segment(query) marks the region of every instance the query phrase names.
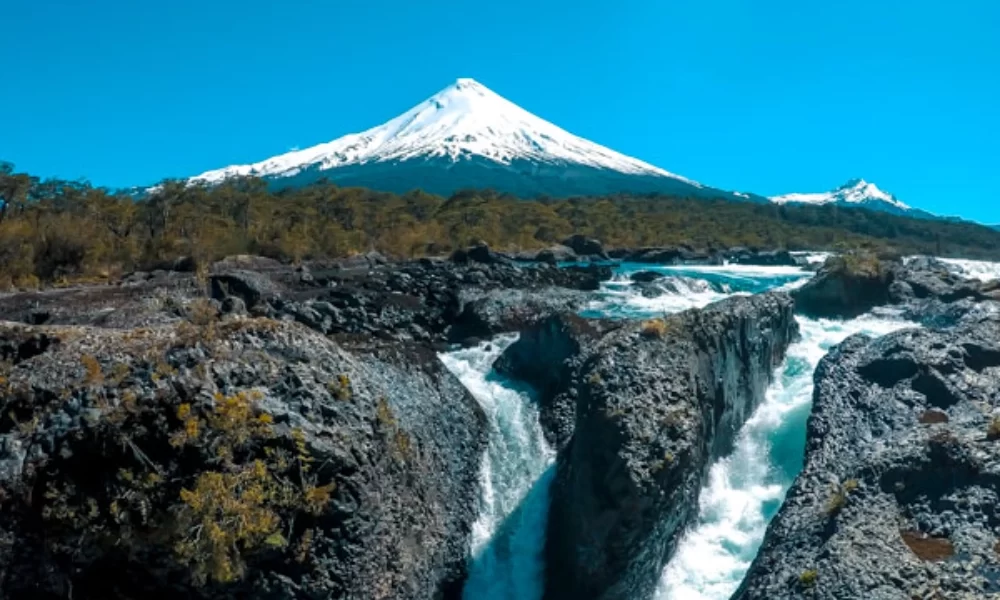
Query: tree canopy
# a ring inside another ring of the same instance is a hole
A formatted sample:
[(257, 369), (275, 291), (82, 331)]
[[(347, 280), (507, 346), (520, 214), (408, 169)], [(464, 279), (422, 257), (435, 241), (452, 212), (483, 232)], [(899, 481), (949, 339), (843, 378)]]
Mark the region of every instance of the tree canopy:
[(212, 187), (168, 180), (140, 197), (93, 186), (84, 181), (41, 180), (2, 162), (0, 166), (0, 287), (29, 287), (44, 283), (89, 279), (108, 280), (135, 269), (148, 269), (186, 256), (203, 265), (229, 254), (257, 254), (288, 261), (338, 257), (371, 250), (402, 258), (444, 254), (479, 239), (500, 250), (529, 250), (549, 246), (575, 232), (599, 238), (609, 247), (685, 245), (702, 248), (743, 246), (762, 249), (827, 250), (864, 247), (871, 249), (1000, 260), (1000, 232), (973, 223), (914, 219), (866, 210), (831, 206), (784, 206), (656, 195), (632, 195), (524, 200), (490, 190), (463, 190), (447, 198), (415, 190), (401, 195), (322, 182), (307, 187), (276, 191), (257, 178), (234, 179)]

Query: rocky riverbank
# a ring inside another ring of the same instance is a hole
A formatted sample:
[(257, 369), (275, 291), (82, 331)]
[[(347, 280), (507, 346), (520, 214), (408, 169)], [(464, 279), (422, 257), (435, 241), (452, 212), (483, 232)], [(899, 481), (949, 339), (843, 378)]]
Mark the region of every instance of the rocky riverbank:
[(560, 448), (549, 519), (546, 598), (635, 599), (649, 596), (680, 535), (697, 513), (697, 495), (712, 460), (727, 453), (738, 430), (761, 399), (774, 371), (797, 332), (790, 297), (780, 294), (733, 298), (708, 307), (642, 323), (589, 322), (570, 316), (552, 318), (524, 334), (498, 361), (498, 370), (532, 383), (540, 392), (543, 423), (551, 440)]
[(476, 516), (478, 468), (485, 445), (485, 418), (476, 402), (426, 349), (404, 345), (364, 353), (349, 352), (328, 337), (295, 324), (272, 320), (218, 318), (205, 303), (195, 319), (178, 324), (126, 330), (88, 327), (4, 325), (1, 330), (3, 416), (0, 425), (0, 596), (11, 599), (183, 597), (188, 598), (456, 598), (464, 577), (470, 527)]
[[(663, 264), (699, 263), (786, 264), (796, 257), (737, 249), (706, 252), (664, 248), (606, 252), (596, 240), (574, 237), (544, 256), (509, 256), (477, 244), (448, 258), (395, 262), (376, 254), (293, 266), (260, 257), (231, 257), (199, 272), (187, 261), (129, 275), (117, 285), (84, 286), (0, 295), (0, 582), (0, 598), (101, 600), (149, 597), (285, 599), (328, 598), (458, 599), (465, 579), (488, 423), (478, 402), (442, 366), (436, 353), (514, 330), (522, 335), (495, 362), (498, 373), (530, 383), (539, 394), (541, 424), (558, 457), (548, 517), (546, 598), (648, 599), (682, 532), (697, 515), (697, 496), (712, 462), (729, 451), (740, 428), (759, 402), (796, 331), (792, 298), (782, 292), (731, 298), (705, 308), (641, 322), (585, 319), (576, 316), (612, 272), (608, 258)], [(888, 554), (871, 556), (886, 568), (859, 572), (860, 587), (837, 581), (828, 597), (898, 598), (887, 591), (901, 578), (921, 593), (978, 593), (995, 589), (987, 538), (972, 532), (977, 523), (998, 534), (990, 507), (996, 504), (989, 414), (998, 396), (997, 285), (965, 281), (935, 263), (834, 259), (795, 294), (795, 311), (844, 318), (875, 308), (951, 330), (900, 334), (876, 343), (854, 338), (830, 356), (817, 374), (817, 412), (811, 421), (808, 463), (742, 592), (746, 598), (783, 598), (782, 593), (819, 593), (824, 583), (860, 567), (846, 548), (872, 538)], [(955, 554), (923, 564), (898, 559), (891, 526), (915, 553), (951, 544)], [(650, 297), (691, 287), (648, 271), (634, 275), (637, 290)], [(813, 510), (833, 497), (839, 507), (817, 518)], [(866, 519), (880, 517), (869, 538)]]
[(806, 464), (789, 493), (736, 599), (750, 600), (870, 598), (876, 600), (987, 598), (1000, 592), (1000, 410), (1000, 318), (995, 315), (944, 330), (919, 329), (902, 331), (874, 341), (860, 336), (848, 339), (823, 360), (817, 372), (813, 411), (808, 425)]
[(808, 316), (828, 318), (854, 318), (877, 307), (888, 306), (897, 307), (905, 318), (936, 326), (952, 325), (969, 313), (1000, 299), (1000, 281), (984, 282), (965, 279), (951, 270), (946, 263), (923, 257), (905, 264), (901, 261), (884, 259), (870, 254), (855, 253), (830, 258), (810, 281), (794, 292), (797, 311)]
[(0, 515), (0, 596), (14, 600), (42, 598), (106, 599), (172, 596), (190, 598), (459, 598), (465, 577), (471, 528), (476, 518), (486, 421), (479, 405), (438, 360), (436, 352), (450, 342), (523, 328), (551, 313), (577, 309), (582, 294), (610, 276), (610, 269), (518, 266), (479, 247), (461, 259), (390, 263), (378, 255), (293, 267), (258, 257), (236, 257), (217, 263), (202, 277), (185, 268), (131, 274), (121, 285), (57, 289), (0, 296), (0, 378)]

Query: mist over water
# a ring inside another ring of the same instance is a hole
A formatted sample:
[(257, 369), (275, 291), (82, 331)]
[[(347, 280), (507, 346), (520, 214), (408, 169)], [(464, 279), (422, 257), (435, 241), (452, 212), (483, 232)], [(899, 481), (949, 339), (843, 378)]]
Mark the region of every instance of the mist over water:
[[(792, 345), (762, 403), (743, 427), (732, 453), (712, 466), (701, 495), (698, 520), (682, 539), (676, 554), (664, 570), (655, 600), (727, 600), (739, 585), (762, 542), (767, 526), (802, 466), (806, 427), (812, 395), (812, 375), (819, 361), (830, 348), (855, 332), (881, 335), (911, 324), (885, 316), (867, 316), (844, 322), (798, 318), (803, 337)], [(545, 441), (532, 391), (492, 372), (492, 363), (517, 337), (503, 335), (489, 343), (440, 355), (443, 362), (463, 383), (484, 408), (490, 423), (489, 444), (481, 467), (480, 517), (474, 525), (469, 577), (464, 593), (466, 600), (539, 600), (543, 594), (545, 533), (551, 481), (554, 475), (554, 453)], [(614, 280), (604, 285), (581, 314), (596, 318), (648, 318), (703, 306), (731, 295), (758, 293), (772, 289), (792, 289), (805, 283), (812, 273), (789, 267), (662, 267), (626, 264), (619, 266)], [(663, 272), (665, 278), (655, 283), (668, 292), (650, 299), (642, 295), (628, 277), (639, 269)]]

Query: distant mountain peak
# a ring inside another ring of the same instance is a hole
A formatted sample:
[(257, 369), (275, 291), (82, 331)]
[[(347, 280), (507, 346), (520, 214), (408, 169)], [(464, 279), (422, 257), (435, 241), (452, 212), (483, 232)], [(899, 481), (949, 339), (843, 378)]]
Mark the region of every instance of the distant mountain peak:
[(356, 171), (359, 166), (398, 162), (434, 160), (455, 163), (472, 160), (503, 167), (514, 163), (554, 167), (567, 166), (610, 172), (620, 175), (669, 180), (694, 188), (703, 188), (700, 184), (574, 135), (528, 112), (471, 78), (459, 78), (453, 83), (394, 119), (361, 133), (347, 135), (327, 143), (287, 153), (254, 164), (232, 166), (207, 172), (190, 179), (195, 182), (216, 183), (231, 177), (251, 175), (275, 179), (293, 177), (307, 171), (325, 172), (350, 167)]
[(828, 192), (814, 193), (794, 193), (771, 197), (771, 201), (780, 204), (792, 203), (821, 205), (830, 204), (856, 205), (877, 210), (884, 210), (888, 212), (903, 213), (913, 210), (890, 193), (884, 191), (876, 185), (861, 178), (849, 180), (844, 184)]

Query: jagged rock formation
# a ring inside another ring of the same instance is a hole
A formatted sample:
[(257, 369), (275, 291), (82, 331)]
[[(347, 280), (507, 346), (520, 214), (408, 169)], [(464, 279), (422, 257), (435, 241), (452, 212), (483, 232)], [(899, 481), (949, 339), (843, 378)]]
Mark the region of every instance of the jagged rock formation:
[(824, 358), (815, 374), (814, 406), (808, 425), (805, 466), (769, 528), (763, 546), (735, 600), (829, 599), (860, 598), (883, 600), (987, 598), (1000, 592), (1000, 433), (1000, 318), (995, 315), (945, 330), (916, 329), (897, 332), (874, 341), (860, 335), (848, 339)]
[(295, 267), (260, 257), (233, 257), (213, 264), (204, 280), (186, 268), (131, 274), (118, 286), (94, 286), (7, 295), (0, 298), (0, 320), (11, 320), (0, 328), (0, 554), (0, 597), (12, 598), (134, 599), (149, 595), (194, 598), (458, 598), (464, 581), (470, 530), (477, 513), (480, 462), (485, 448), (486, 422), (479, 405), (437, 359), (436, 351), (447, 343), (527, 327), (552, 313), (579, 309), (582, 291), (611, 276), (608, 267), (557, 269), (547, 265), (518, 266), (477, 245), (458, 263), (441, 259), (393, 263), (376, 254)]
[(146, 597), (223, 598), (456, 598), (463, 582), (471, 526), (477, 515), (479, 465), (485, 446), (485, 418), (478, 404), (428, 349), (402, 344), (355, 353), (298, 324), (263, 319), (219, 318), (209, 303), (201, 301), (191, 322), (133, 330), (5, 325), (0, 329), (0, 395), (3, 411), (0, 426), (0, 596), (12, 600), (71, 598), (78, 600), (136, 599)]
[(909, 318), (935, 324), (952, 323), (963, 314), (976, 309), (976, 303), (1000, 299), (1000, 282), (983, 282), (966, 279), (952, 272), (944, 264), (930, 260), (913, 261), (907, 265), (897, 261), (881, 259), (871, 254), (848, 254), (830, 258), (808, 283), (793, 293), (797, 311), (812, 317), (841, 318), (853, 318), (880, 306), (893, 305), (903, 308)]
[[(533, 322), (522, 304), (550, 311), (573, 309), (580, 297), (572, 292), (597, 289), (602, 281), (612, 278), (611, 268), (595, 266), (559, 269), (547, 264), (519, 266), (505, 259), (486, 263), (474, 259), (495, 255), (486, 247), (476, 247), (467, 252), (461, 263), (430, 259), (392, 264), (376, 253), (345, 260), (307, 263), (297, 268), (260, 257), (233, 257), (212, 265), (207, 282), (213, 298), (223, 304), (226, 311), (282, 320), (294, 320), (325, 334), (364, 336), (389, 341), (408, 341), (437, 345), (514, 330)], [(190, 272), (158, 271), (132, 274), (119, 286), (95, 286), (25, 293), (0, 297), (0, 319), (38, 324), (89, 325), (112, 327), (135, 327), (172, 323), (182, 318), (185, 301), (202, 293), (203, 284)], [(505, 297), (513, 306), (500, 307)]]
[(762, 398), (774, 371), (797, 332), (789, 296), (780, 293), (733, 298), (705, 308), (642, 324), (589, 322), (572, 317), (551, 318), (525, 334), (497, 361), (499, 370), (533, 383), (541, 393), (542, 419), (549, 436), (560, 449), (556, 479), (553, 485), (546, 554), (548, 573), (547, 598), (631, 599), (648, 597), (676, 544), (678, 536), (696, 514), (697, 494), (712, 459), (730, 450), (736, 432)]

